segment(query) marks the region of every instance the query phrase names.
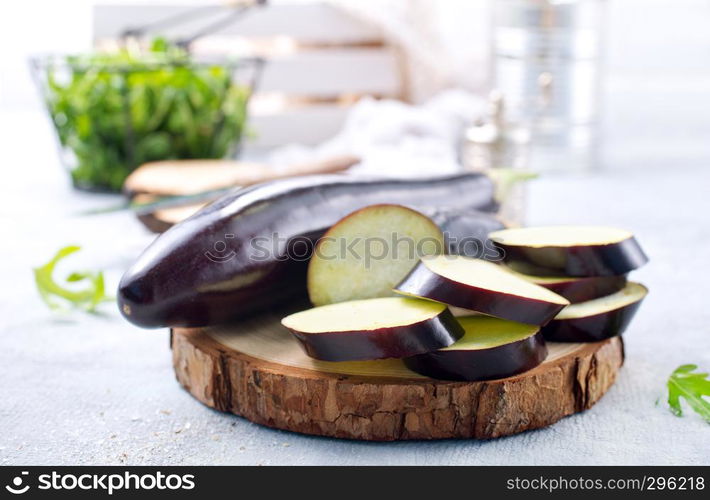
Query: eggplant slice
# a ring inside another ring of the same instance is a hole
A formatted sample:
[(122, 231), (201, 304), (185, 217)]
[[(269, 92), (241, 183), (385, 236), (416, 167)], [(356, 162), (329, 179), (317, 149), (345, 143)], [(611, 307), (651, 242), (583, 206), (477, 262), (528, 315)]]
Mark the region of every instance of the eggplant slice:
[(318, 307), (284, 317), (282, 323), (296, 338), (310, 357), (328, 361), (347, 361), (405, 357), (435, 350), (450, 345), (463, 335), (463, 329), (444, 304), (428, 301), (397, 297), (388, 297), (344, 302)]
[(648, 259), (631, 232), (617, 228), (598, 226), (546, 226), (538, 227), (508, 229), (494, 232), (489, 235), (490, 239), (502, 251), (504, 261), (515, 270), (528, 274), (539, 274), (545, 276), (563, 276), (584, 277), (623, 275), (644, 265)]
[(422, 256), (444, 253), (444, 237), (440, 228), (428, 217), (412, 209), (400, 205), (380, 204), (366, 207), (348, 215), (332, 226), (318, 242), (308, 265), (308, 289), (309, 297), (314, 306), (318, 306), (347, 301), (393, 296), (392, 290), (411, 270)]
[(454, 344), (434, 352), (422, 354), (405, 359), (406, 366), (418, 373), (434, 378), (448, 380), (484, 380), (508, 377), (531, 369), (543, 362), (547, 355), (547, 349), (539, 327), (485, 316), (469, 316), (457, 318), (465, 332), (464, 336)]
[(615, 293), (623, 289), (627, 283), (627, 275), (615, 276), (585, 277), (557, 277), (529, 276), (518, 273), (518, 275), (535, 284), (544, 287), (565, 298), (573, 304), (587, 301)]
[(396, 292), (404, 295), (425, 298), (457, 307), (527, 324), (544, 325), (569, 304), (568, 300), (542, 287), (535, 285), (495, 264), (479, 259), (472, 259), (461, 256), (442, 255), (422, 258), (420, 262), (402, 282), (395, 288)]
[(546, 340), (558, 342), (593, 342), (602, 340), (624, 333), (648, 292), (647, 288), (641, 284), (633, 282), (628, 282), (624, 289), (611, 295), (568, 306), (549, 323), (541, 329)]

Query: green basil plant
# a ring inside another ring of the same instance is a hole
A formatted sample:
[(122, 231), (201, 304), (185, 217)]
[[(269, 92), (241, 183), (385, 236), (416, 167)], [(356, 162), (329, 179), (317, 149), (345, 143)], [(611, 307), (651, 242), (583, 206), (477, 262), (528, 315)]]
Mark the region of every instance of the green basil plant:
[(66, 57), (59, 61), (45, 64), (42, 68), (46, 102), (62, 146), (70, 152), (71, 174), (76, 187), (101, 190), (118, 191), (129, 173), (144, 162), (170, 159), (221, 158), (235, 153), (244, 132), (250, 87), (236, 82), (236, 64), (197, 63), (183, 50), (158, 39), (147, 50), (135, 51), (122, 49), (118, 52)]

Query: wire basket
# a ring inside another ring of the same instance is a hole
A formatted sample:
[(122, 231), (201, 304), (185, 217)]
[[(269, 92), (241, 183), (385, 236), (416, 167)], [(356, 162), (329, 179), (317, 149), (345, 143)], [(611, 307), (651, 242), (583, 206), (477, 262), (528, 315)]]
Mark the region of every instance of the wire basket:
[(146, 162), (171, 159), (222, 158), (236, 156), (245, 133), (248, 102), (260, 76), (264, 60), (258, 58), (212, 61), (197, 61), (185, 53), (178, 56), (148, 53), (137, 58), (122, 54), (79, 56), (44, 56), (31, 59), (32, 70), (57, 133), (62, 162), (70, 173), (75, 188), (94, 191), (115, 192), (120, 190), (125, 179), (135, 168)]

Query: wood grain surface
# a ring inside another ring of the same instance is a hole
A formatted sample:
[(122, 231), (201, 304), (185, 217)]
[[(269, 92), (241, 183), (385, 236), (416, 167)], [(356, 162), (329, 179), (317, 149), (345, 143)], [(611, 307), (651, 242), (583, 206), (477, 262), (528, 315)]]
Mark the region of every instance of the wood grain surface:
[(198, 400), (215, 409), (236, 414), (261, 425), (303, 433), (341, 438), (382, 441), (418, 439), (471, 438), (485, 439), (509, 435), (550, 425), (564, 417), (590, 408), (613, 384), (624, 357), (622, 339), (617, 337), (596, 343), (582, 344), (548, 343), (549, 355), (543, 364), (532, 370), (510, 378), (478, 382), (451, 382), (431, 379), (409, 371), (401, 361), (396, 359), (362, 362), (327, 362), (310, 359), (280, 323), (281, 313), (275, 312), (225, 327), (211, 328), (173, 329), (172, 337), (173, 364), (178, 381)]

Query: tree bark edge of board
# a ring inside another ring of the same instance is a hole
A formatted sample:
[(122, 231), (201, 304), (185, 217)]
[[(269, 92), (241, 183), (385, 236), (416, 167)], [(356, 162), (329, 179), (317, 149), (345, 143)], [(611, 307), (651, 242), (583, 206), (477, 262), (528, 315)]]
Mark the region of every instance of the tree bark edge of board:
[(387, 379), (324, 373), (276, 364), (229, 350), (198, 329), (177, 329), (171, 334), (173, 364), (178, 382), (199, 401), (215, 409), (236, 414), (260, 425), (302, 433), (340, 438), (380, 441), (459, 438), (490, 439), (548, 426), (566, 416), (586, 410), (595, 404), (614, 382), (624, 357), (622, 338), (618, 337), (587, 345), (572, 355), (567, 355), (525, 373), (507, 379), (479, 382), (448, 382), (429, 379)]

